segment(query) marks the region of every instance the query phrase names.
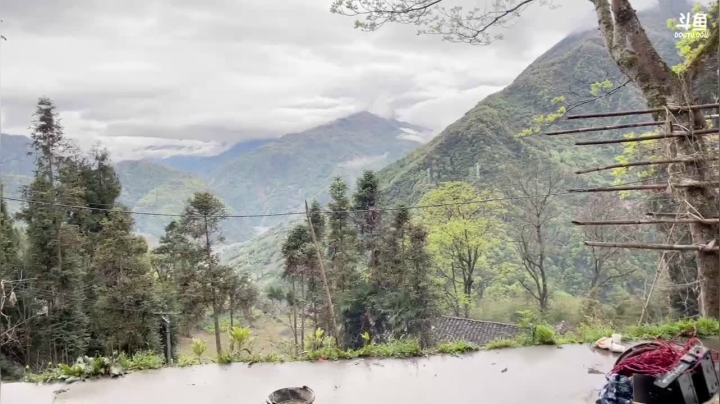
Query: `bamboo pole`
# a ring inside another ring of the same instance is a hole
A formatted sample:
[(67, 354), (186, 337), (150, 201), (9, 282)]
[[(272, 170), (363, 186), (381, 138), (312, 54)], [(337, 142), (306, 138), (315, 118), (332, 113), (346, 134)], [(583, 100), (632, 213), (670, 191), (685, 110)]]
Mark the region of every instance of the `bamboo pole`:
[[(603, 113), (596, 113), (572, 115), (566, 117), (570, 120), (575, 119), (597, 118), (606, 117), (624, 116), (647, 114), (665, 112), (666, 108), (654, 108), (656, 109), (634, 110)], [(690, 109), (695, 110), (713, 108), (718, 108), (718, 103), (712, 104), (703, 104), (690, 106)], [(687, 110), (688, 108), (683, 106), (671, 107), (668, 106), (666, 110), (673, 111), (678, 111)]]
[(317, 241), (307, 201), (305, 199), (305, 205), (306, 215), (312, 239), (316, 252), (321, 275), (321, 277), (326, 294), (327, 302), (329, 307), (336, 347), (339, 345), (338, 331), (333, 303), (326, 275), (319, 245)]
[(621, 163), (581, 170), (576, 171), (575, 174), (583, 174), (600, 171), (617, 168), (631, 167), (640, 166), (666, 164), (688, 162), (713, 161), (719, 159), (716, 157), (712, 157), (707, 159), (673, 159), (650, 161), (641, 161), (626, 163)]
[(660, 190), (668, 188), (668, 187), (681, 188), (702, 187), (717, 186), (719, 182), (692, 182), (694, 183), (680, 184), (652, 184), (628, 186), (603, 187), (579, 189), (569, 189), (568, 192), (582, 193), (583, 192), (608, 192), (634, 190)]
[(696, 245), (682, 245), (660, 244), (629, 243), (596, 242), (585, 241), (584, 244), (588, 246), (599, 247), (621, 248), (640, 249), (665, 250), (692, 251), (701, 251), (705, 252), (712, 251), (719, 251), (720, 248), (716, 246)]
[(638, 142), (648, 140), (683, 137), (689, 137), (697, 135), (701, 135), (718, 133), (718, 128), (711, 128), (713, 129), (708, 129), (696, 131), (692, 134), (688, 133), (667, 133), (663, 134), (632, 138), (612, 139), (604, 140), (600, 139), (585, 141), (581, 141), (575, 142), (575, 145), (588, 145), (611, 144), (634, 142)]
[(673, 217), (686, 216), (689, 214), (687, 213), (673, 213), (653, 212), (648, 212), (644, 215), (658, 217)]
[(628, 124), (616, 125), (612, 126), (592, 127), (583, 128), (566, 130), (547, 132), (545, 132), (545, 135), (552, 136), (566, 134), (582, 133), (587, 132), (607, 130), (615, 130), (620, 129), (640, 127), (655, 126), (660, 126), (664, 124), (663, 122), (651, 121), (652, 122), (647, 122)]
[(607, 225), (631, 225), (654, 224), (683, 224), (696, 223), (715, 224), (719, 223), (719, 219), (637, 219), (635, 220), (617, 220), (595, 221), (581, 221), (573, 220), (572, 224), (584, 226)]

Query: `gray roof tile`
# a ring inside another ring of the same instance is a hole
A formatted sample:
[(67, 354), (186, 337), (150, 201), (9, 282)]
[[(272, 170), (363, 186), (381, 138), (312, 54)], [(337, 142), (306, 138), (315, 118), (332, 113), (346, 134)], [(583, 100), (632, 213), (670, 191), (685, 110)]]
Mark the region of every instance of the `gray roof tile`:
[(464, 340), (482, 346), (495, 339), (508, 338), (512, 338), (524, 332), (525, 329), (516, 325), (452, 317), (443, 316), (434, 321), (433, 328), (433, 335), (436, 341), (443, 341)]

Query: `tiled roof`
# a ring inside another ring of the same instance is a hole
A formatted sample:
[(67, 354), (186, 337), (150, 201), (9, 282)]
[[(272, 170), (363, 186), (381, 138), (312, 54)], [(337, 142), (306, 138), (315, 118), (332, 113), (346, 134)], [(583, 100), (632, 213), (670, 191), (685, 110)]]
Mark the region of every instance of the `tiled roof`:
[(511, 338), (524, 332), (524, 329), (516, 325), (475, 320), (463, 318), (451, 317), (443, 316), (434, 321), (433, 328), (433, 335), (436, 341), (441, 341), (464, 340), (482, 346), (493, 340), (503, 338)]

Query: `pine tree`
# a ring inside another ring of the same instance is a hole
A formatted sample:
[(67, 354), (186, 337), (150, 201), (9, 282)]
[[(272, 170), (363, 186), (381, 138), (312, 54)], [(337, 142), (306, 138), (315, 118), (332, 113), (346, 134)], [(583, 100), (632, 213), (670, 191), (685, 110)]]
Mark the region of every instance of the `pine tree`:
[(143, 238), (132, 234), (133, 218), (117, 209), (99, 223), (102, 229), (98, 235), (98, 242), (92, 263), (93, 284), (97, 291), (98, 298), (91, 311), (91, 330), (96, 344), (105, 348), (102, 353), (109, 356), (114, 350), (131, 352), (143, 349), (148, 349), (160, 352), (160, 342), (158, 331), (160, 327), (159, 318), (155, 313), (159, 311), (161, 304), (149, 263), (145, 258), (147, 251), (147, 244)]
[(355, 221), (358, 231), (360, 242), (359, 246), (361, 254), (366, 256), (368, 260), (368, 270), (371, 281), (376, 278), (376, 274), (379, 264), (379, 250), (381, 222), (381, 218), (379, 210), (377, 210), (379, 201), (379, 183), (377, 178), (372, 171), (366, 171), (357, 181), (355, 194), (353, 196), (353, 209), (358, 211), (355, 216)]
[(78, 212), (54, 205), (60, 203), (71, 205), (82, 204), (83, 190), (76, 181), (77, 173), (72, 164), (67, 164), (71, 149), (65, 142), (62, 129), (53, 102), (46, 98), (40, 98), (32, 128), (32, 145), (36, 155), (36, 169), (33, 182), (23, 190), (24, 198), (29, 201), (19, 216), (27, 223), (28, 252), (27, 257), (29, 276), (35, 279), (31, 284), (34, 299), (47, 314), (33, 322), (33, 354), (44, 360), (67, 361), (84, 352), (87, 339), (87, 317), (83, 309), (84, 274), (82, 270), (79, 248), (82, 244), (82, 235), (78, 226), (64, 222)]
[(437, 303), (438, 299), (432, 276), (432, 259), (427, 250), (427, 232), (420, 226), (410, 224), (407, 231), (409, 242), (409, 246), (404, 252), (405, 257), (406, 275), (402, 282), (401, 289), (409, 291), (410, 299), (407, 305), (411, 308), (407, 328), (409, 334), (418, 336), (423, 347), (432, 345), (431, 331), (432, 327), (432, 320), (440, 314)]
[(197, 243), (204, 251), (203, 273), (202, 280), (207, 283), (204, 292), (200, 298), (208, 302), (212, 309), (215, 329), (216, 350), (218, 355), (222, 355), (219, 318), (225, 299), (221, 290), (225, 278), (224, 274), (225, 268), (219, 265), (219, 259), (214, 250), (215, 245), (225, 240), (221, 233), (220, 225), (225, 214), (225, 208), (222, 202), (212, 194), (205, 192), (198, 192), (186, 203), (181, 222), (182, 231)]
[[(286, 299), (291, 308), (292, 316), (290, 321), (294, 334), (294, 340), (296, 351), (299, 351), (300, 347), (304, 340), (304, 328), (306, 300), (306, 284), (308, 272), (310, 249), (312, 244), (309, 229), (305, 224), (299, 224), (291, 229), (282, 247), (282, 253), (285, 260), (285, 267), (282, 276), (289, 284), (288, 294), (293, 297)], [(300, 325), (298, 325), (298, 310), (300, 310)]]
[(165, 234), (159, 239), (159, 246), (152, 251), (151, 261), (160, 285), (164, 311), (180, 313), (171, 324), (174, 331), (189, 337), (191, 332), (204, 317), (207, 304), (205, 297), (206, 286), (202, 281), (202, 274), (199, 267), (204, 255), (202, 249), (188, 240), (179, 224), (174, 221), (165, 226)]
[(342, 177), (336, 177), (330, 186), (330, 192), (331, 201), (327, 204), (330, 212), (327, 225), (329, 229), (327, 237), (327, 249), (329, 262), (328, 277), (333, 291), (341, 293), (346, 292), (356, 285), (359, 280), (355, 268), (355, 257), (354, 253), (356, 238), (356, 234), (350, 221), (351, 217), (348, 211), (352, 209), (347, 194), (348, 187)]

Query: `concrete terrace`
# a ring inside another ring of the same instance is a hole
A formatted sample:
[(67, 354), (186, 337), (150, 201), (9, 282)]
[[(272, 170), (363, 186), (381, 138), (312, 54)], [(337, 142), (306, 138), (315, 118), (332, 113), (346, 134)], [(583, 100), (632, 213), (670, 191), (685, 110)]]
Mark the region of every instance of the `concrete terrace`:
[[(438, 356), (409, 360), (376, 360), (372, 359), (317, 363), (297, 362), (278, 364), (257, 364), (207, 365), (185, 368), (168, 368), (160, 370), (134, 373), (119, 379), (104, 379), (68, 385), (33, 385), (18, 383), (2, 385), (2, 404), (127, 404), (155, 404), (159, 403), (192, 404), (200, 403), (229, 404), (243, 403), (262, 404), (269, 393), (280, 387), (308, 385), (316, 391), (316, 404), (395, 404), (399, 403), (430, 404), (457, 402), (484, 402), (496, 404), (512, 404), (539, 403), (572, 404), (593, 403), (604, 378), (603, 372), (610, 371), (616, 357), (604, 352), (597, 352), (584, 345), (569, 345), (561, 347), (549, 346), (477, 352), (466, 356)], [(55, 394), (60, 389), (67, 391)]]

